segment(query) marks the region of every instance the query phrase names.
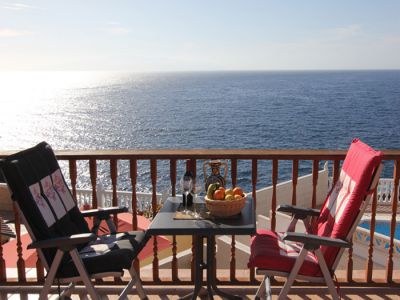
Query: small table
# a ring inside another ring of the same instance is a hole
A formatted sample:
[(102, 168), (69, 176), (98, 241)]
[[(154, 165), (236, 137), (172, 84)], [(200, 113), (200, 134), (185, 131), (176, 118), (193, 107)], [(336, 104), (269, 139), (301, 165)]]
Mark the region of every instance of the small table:
[[(209, 298), (213, 300), (213, 292), (223, 297), (230, 299), (241, 299), (240, 297), (234, 296), (221, 291), (216, 285), (216, 280), (214, 272), (215, 258), (215, 235), (250, 235), (255, 234), (256, 230), (255, 212), (252, 198), (248, 198), (244, 207), (239, 215), (228, 218), (217, 218), (190, 220), (185, 219), (181, 220), (174, 219), (177, 210), (180, 204), (181, 198), (169, 197), (152, 222), (147, 232), (149, 235), (193, 235), (195, 238), (195, 275), (194, 277), (195, 285), (193, 293), (182, 298), (184, 299), (189, 298), (196, 299), (202, 287), (203, 277), (203, 270), (207, 269), (207, 293)], [(203, 251), (203, 240), (205, 237), (207, 241), (207, 259), (206, 263), (204, 262)]]

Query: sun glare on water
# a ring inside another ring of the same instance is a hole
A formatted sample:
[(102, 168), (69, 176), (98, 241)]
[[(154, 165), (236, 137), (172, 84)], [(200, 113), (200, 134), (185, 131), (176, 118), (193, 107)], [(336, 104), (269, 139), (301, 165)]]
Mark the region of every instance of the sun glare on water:
[(2, 82), (2, 87), (0, 90), (0, 101), (2, 105), (10, 105), (14, 106), (16, 103), (21, 104), (28, 105), (36, 100), (54, 96), (58, 93), (69, 89), (90, 87), (98, 84), (100, 79), (104, 78), (104, 74), (96, 72), (84, 72), (62, 71), (54, 72), (45, 71), (41, 72), (0, 72), (0, 82)]
[(44, 71), (42, 72), (0, 72), (0, 80), (1, 84), (0, 93), (0, 105), (1, 109), (0, 128), (0, 146), (14, 149), (18, 146), (24, 144), (23, 136), (43, 134), (38, 139), (45, 138), (48, 130), (58, 124), (50, 124), (46, 116), (62, 111), (67, 107), (73, 105), (73, 100), (76, 95), (76, 90), (88, 90), (93, 87), (100, 86), (110, 81), (111, 75), (105, 72), (80, 72), (64, 71), (56, 72)]

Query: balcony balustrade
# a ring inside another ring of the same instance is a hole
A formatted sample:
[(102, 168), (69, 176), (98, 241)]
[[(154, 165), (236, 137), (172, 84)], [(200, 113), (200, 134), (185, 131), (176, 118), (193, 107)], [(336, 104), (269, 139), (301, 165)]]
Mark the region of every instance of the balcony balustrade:
[[(342, 150), (235, 150), (231, 149), (221, 150), (198, 149), (200, 150), (106, 150), (84, 151), (56, 151), (57, 157), (64, 169), (64, 174), (76, 200), (78, 185), (81, 175), (86, 173), (90, 183), (91, 197), (91, 206), (95, 208), (99, 205), (98, 193), (99, 171), (103, 177), (106, 167), (112, 192), (110, 201), (112, 205), (118, 205), (118, 183), (124, 181), (126, 190), (131, 191), (129, 206), (132, 210), (132, 229), (138, 229), (138, 183), (141, 179), (138, 173), (138, 165), (145, 161), (148, 168), (147, 173), (150, 179), (151, 211), (155, 215), (158, 209), (160, 190), (158, 166), (161, 164), (169, 166), (168, 182), (172, 196), (178, 195), (177, 177), (181, 174), (180, 167), (192, 171), (195, 176), (199, 175), (203, 162), (212, 159), (228, 160), (229, 164), (229, 183), (234, 187), (242, 178), (237, 175), (246, 168), (252, 198), (256, 206), (268, 201), (271, 209), (269, 215), (271, 228), (276, 229), (277, 217), (276, 209), (280, 202), (277, 196), (277, 188), (280, 177), (279, 171), (281, 165), (290, 165), (291, 173), (291, 201), (294, 206), (298, 201), (298, 180), (302, 172), (308, 172), (312, 174), (310, 199), (305, 199), (309, 207), (317, 208), (317, 190), (320, 166), (327, 161), (331, 167), (330, 175), (334, 183), (338, 179), (341, 161), (345, 158), (346, 151)], [(399, 287), (399, 270), (394, 268), (395, 232), (399, 195), (400, 163), (400, 150), (384, 150), (384, 172), (393, 177), (390, 187), (390, 200), (386, 197), (384, 202), (390, 209), (388, 215), (390, 222), (390, 236), (386, 247), (387, 257), (385, 269), (375, 269), (373, 259), (376, 239), (374, 239), (376, 216), (378, 204), (378, 191), (374, 195), (370, 209), (371, 227), (368, 231), (371, 238), (363, 238), (368, 255), (362, 270), (354, 268), (354, 256), (353, 249), (348, 250), (346, 268), (337, 274), (341, 284), (359, 287), (374, 285), (385, 287)], [(178, 263), (181, 240), (175, 236), (170, 236), (171, 246), (168, 253), (171, 262), (168, 269), (160, 269), (160, 260), (162, 260), (156, 238), (152, 242), (152, 257), (145, 262), (136, 262), (140, 274), (140, 267), (142, 267), (142, 278), (144, 285), (193, 285), (193, 272), (188, 271), (191, 265), (182, 268)], [(4, 257), (3, 246), (0, 246), (0, 281), (2, 286), (23, 286), (27, 288), (41, 285), (45, 277), (45, 271), (39, 259), (36, 263), (36, 271), (34, 276), (26, 277), (27, 270), (23, 256), (24, 250), (21, 241), (22, 235), (18, 212), (14, 210), (16, 238), (16, 246), (14, 250), (18, 256), (16, 276), (9, 273)], [(237, 254), (239, 242), (233, 235), (230, 240), (229, 266), (227, 270), (216, 270), (219, 285), (257, 285), (258, 281), (254, 269), (237, 268)], [(260, 186), (259, 178), (261, 173), (272, 185), (271, 198), (257, 198), (257, 190)], [(0, 157), (4, 157), (15, 151), (0, 151)], [(120, 285), (111, 279), (104, 284)], [(145, 264), (150, 264), (151, 272), (146, 272)], [(123, 164), (126, 172), (118, 174)], [(193, 254), (194, 250), (193, 245), (187, 250)]]

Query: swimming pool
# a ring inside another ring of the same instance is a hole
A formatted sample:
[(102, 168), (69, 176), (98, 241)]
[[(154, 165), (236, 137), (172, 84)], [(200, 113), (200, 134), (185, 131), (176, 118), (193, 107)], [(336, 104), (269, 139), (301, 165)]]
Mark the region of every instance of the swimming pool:
[[(380, 221), (376, 221), (375, 228), (375, 232), (382, 234), (386, 236), (390, 237), (390, 222), (388, 221), (382, 221), (378, 220)], [(395, 234), (395, 239), (396, 239), (400, 240), (400, 222), (396, 223)], [(358, 225), (361, 227), (366, 229), (370, 229), (370, 221), (368, 220), (364, 220)]]

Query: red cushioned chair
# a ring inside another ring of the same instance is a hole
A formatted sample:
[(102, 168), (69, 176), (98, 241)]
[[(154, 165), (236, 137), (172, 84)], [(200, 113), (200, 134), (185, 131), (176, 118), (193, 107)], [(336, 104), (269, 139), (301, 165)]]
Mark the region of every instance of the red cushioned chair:
[[(333, 299), (339, 299), (332, 277), (342, 255), (345, 249), (351, 247), (352, 236), (369, 201), (377, 185), (382, 167), (381, 162), (383, 154), (373, 149), (359, 140), (354, 140), (348, 151), (338, 180), (329, 193), (321, 210), (301, 208), (287, 205), (279, 207), (278, 211), (292, 213), (292, 219), (287, 232), (276, 232), (259, 229), (251, 241), (251, 252), (248, 266), (256, 268), (257, 274), (265, 275), (255, 298), (271, 297), (270, 276), (288, 277), (277, 299), (285, 299), (295, 279), (306, 280), (314, 282), (326, 282)], [(293, 233), (298, 219), (303, 220), (307, 233)], [(315, 222), (309, 223), (310, 217), (314, 217)]]

